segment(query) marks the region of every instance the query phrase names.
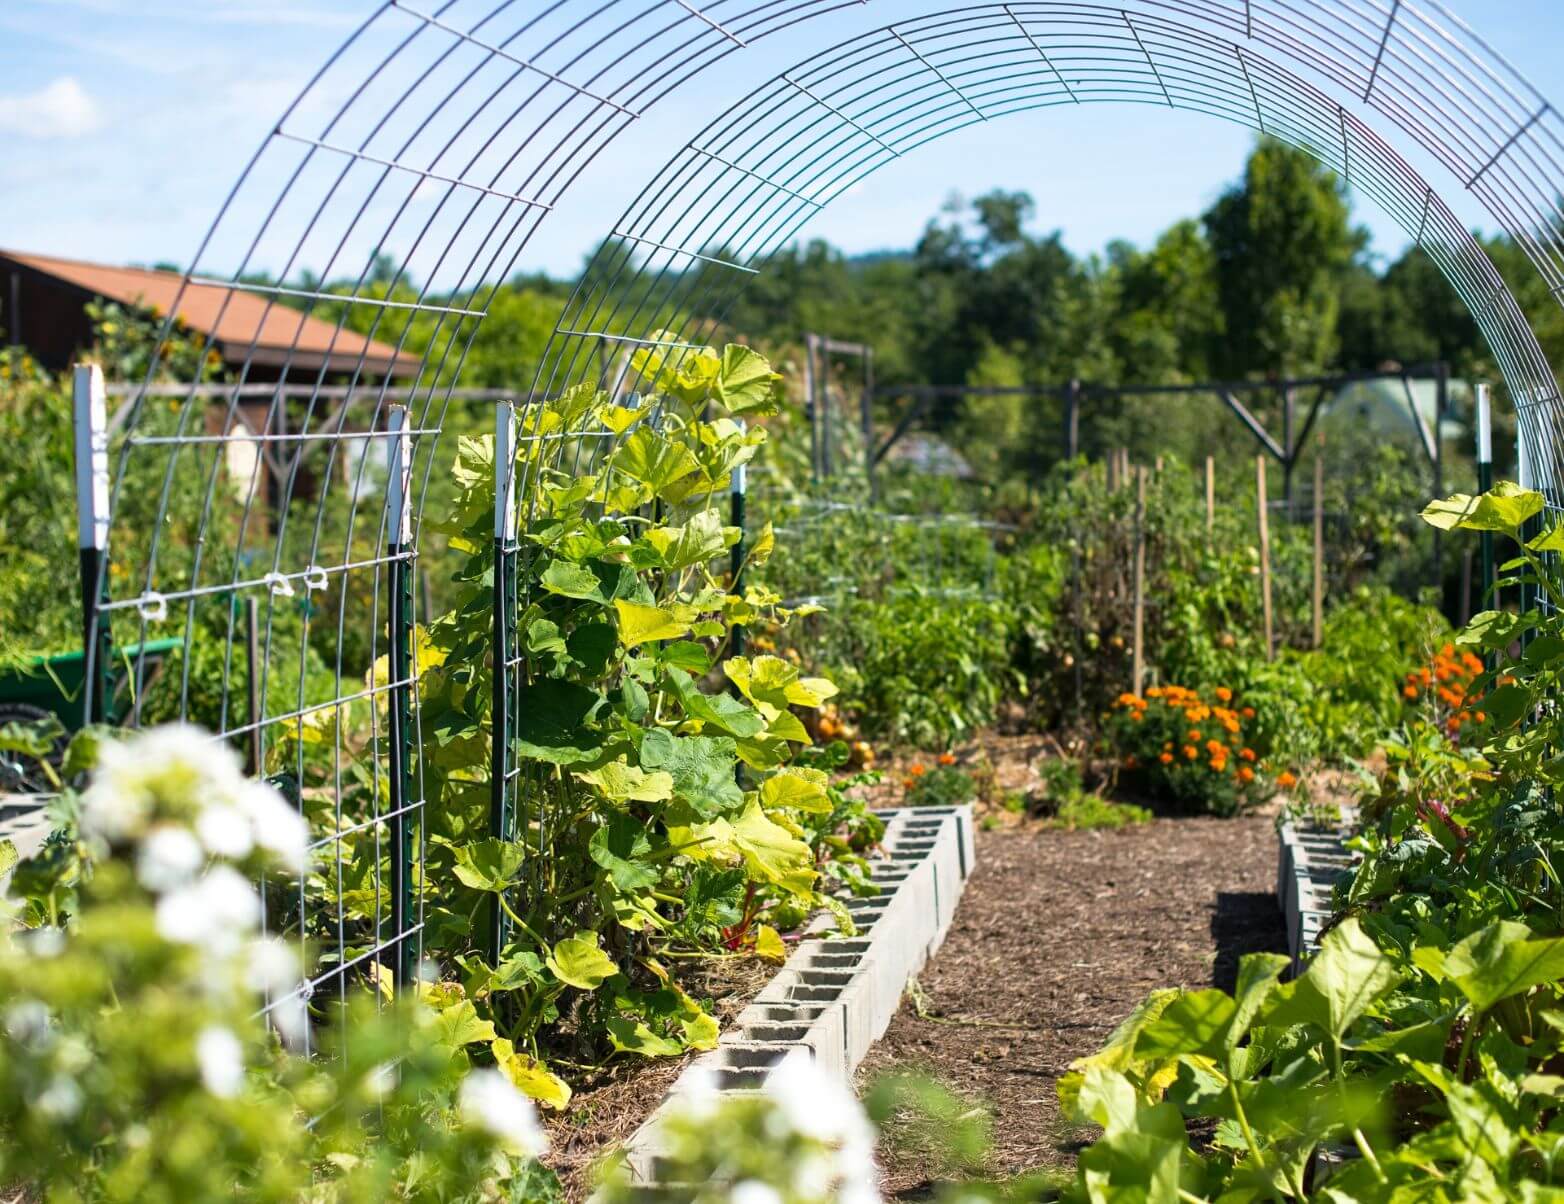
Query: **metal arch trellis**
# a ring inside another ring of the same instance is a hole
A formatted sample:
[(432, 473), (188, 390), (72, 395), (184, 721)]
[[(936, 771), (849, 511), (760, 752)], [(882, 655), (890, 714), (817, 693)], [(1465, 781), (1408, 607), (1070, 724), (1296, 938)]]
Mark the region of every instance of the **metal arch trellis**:
[[(155, 368), (114, 446), (113, 514), (137, 471), (162, 482), (150, 531), (83, 523), (89, 659), (109, 621), (137, 626), (142, 640), (173, 604), (183, 614), (186, 654), (180, 706), (188, 707), (191, 633), (198, 603), (212, 597), (264, 597), (267, 631), (258, 714), (232, 719), (226, 698), (239, 622), (230, 608), (224, 653), (222, 733), (278, 735), (368, 701), (377, 757), (387, 757), (377, 702), (384, 700), (402, 750), (422, 741), (409, 703), (419, 672), (409, 648), (418, 599), (407, 589), (445, 412), (476, 331), (497, 289), (584, 170), (659, 101), (713, 64), (793, 25), (859, 5), (844, 0), (614, 0), (525, 6), (514, 0), (446, 0), (427, 10), (388, 0), (326, 61), (258, 149), (196, 253), (182, 295), (216, 292), (222, 313), (240, 291), (263, 297), (266, 316), (322, 312), (335, 331), (318, 369), (304, 370), (295, 344), (279, 368), (260, 357), (262, 319), (217, 414), (206, 381), (192, 381), (171, 424), (148, 403)], [(683, 351), (702, 342), (764, 259), (851, 184), (889, 161), (968, 124), (1049, 106), (1111, 100), (1189, 109), (1261, 129), (1311, 150), (1385, 207), (1435, 260), (1478, 319), (1519, 410), (1526, 478), (1560, 498), (1559, 389), (1505, 283), (1434, 189), (1347, 106), (1378, 114), (1447, 169), (1525, 249), (1554, 296), (1564, 302), (1564, 122), (1536, 90), (1441, 6), (1378, 0), (1128, 0), (1116, 6), (1016, 0), (901, 20), (814, 55), (763, 84), (684, 145), (630, 207), (566, 306), (542, 369), (517, 401), (535, 400), (592, 374), (621, 393), (638, 384), (628, 356), (609, 374), (606, 349)], [(306, 987), (346, 992), (350, 969), (380, 958), (405, 975), (419, 948), (420, 918), (386, 896), (418, 871), (403, 850), (424, 803), (416, 766), (393, 766), (386, 789), (372, 772), (373, 811), (357, 827), (399, 847), (392, 883), (372, 882), (377, 923), (351, 942), (338, 907), (333, 954)], [(259, 511), (256, 481), (235, 501), (218, 486), (227, 445), (248, 436), (236, 422), (240, 391), (272, 374), (314, 382), (299, 414), (276, 395), (266, 419), (293, 419), (300, 441), (270, 520)], [(308, 700), (301, 671), (295, 695), (275, 706), (273, 622), (298, 587), (337, 608), (332, 697)], [(344, 747), (341, 727), (328, 724), (336, 800), (320, 850), (340, 880), (344, 784), (362, 750)], [(354, 331), (416, 353), (417, 376), (406, 390), (370, 373), (365, 350), (347, 350), (350, 314)], [(187, 552), (161, 536), (176, 483), (199, 482), (199, 531)], [(390, 671), (363, 680), (341, 651), (351, 624)], [(513, 582), (496, 588), (496, 639), (524, 600)], [(603, 440), (556, 439), (549, 457), (599, 457)], [(350, 445), (389, 448), (391, 490)], [(307, 270), (350, 283), (345, 293), (287, 281)], [(343, 384), (364, 394), (362, 404), (332, 408), (324, 391)], [(516, 483), (513, 514), (531, 511), (537, 476)], [(498, 817), (521, 770), (501, 757)], [(244, 248), (239, 264), (220, 269), (213, 248), (230, 241)], [(346, 523), (327, 525), (333, 493), (346, 493)], [(504, 555), (520, 555), (512, 528), (495, 531)], [(396, 261), (389, 288), (373, 274), (378, 258)], [(519, 674), (524, 659), (509, 645), (502, 663)]]

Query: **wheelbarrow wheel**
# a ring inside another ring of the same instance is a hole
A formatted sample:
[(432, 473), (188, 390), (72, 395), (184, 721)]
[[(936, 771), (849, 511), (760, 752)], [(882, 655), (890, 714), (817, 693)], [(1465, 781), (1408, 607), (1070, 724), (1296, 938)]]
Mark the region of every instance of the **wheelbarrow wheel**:
[[(55, 779), (45, 767), (45, 760), (21, 751), (0, 751), (0, 795), (52, 793), (56, 791)], [(0, 727), (13, 723), (29, 725), (57, 718), (51, 711), (26, 703), (0, 703)], [(70, 736), (62, 730), (56, 738), (52, 749), (47, 755), (47, 764), (58, 774)]]

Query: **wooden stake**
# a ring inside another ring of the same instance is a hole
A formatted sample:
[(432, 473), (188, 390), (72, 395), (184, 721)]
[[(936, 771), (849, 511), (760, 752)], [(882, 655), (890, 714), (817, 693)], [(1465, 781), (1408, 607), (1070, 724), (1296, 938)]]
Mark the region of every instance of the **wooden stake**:
[(1314, 470), (1313, 521), (1313, 544), (1312, 645), (1316, 649), (1323, 645), (1324, 546), (1324, 463), (1322, 439), (1317, 447)]
[(1206, 511), (1206, 528), (1209, 539), (1214, 532), (1215, 491), (1214, 486), (1214, 458), (1209, 455), (1205, 459), (1204, 479)]
[(1263, 634), (1267, 661), (1274, 659), (1272, 600), (1270, 565), (1270, 543), (1268, 519), (1268, 498), (1265, 455), (1256, 456), (1257, 505), (1258, 525), (1260, 549), (1260, 567), (1262, 602)]
[(1144, 682), (1144, 614), (1146, 469), (1141, 465), (1136, 471), (1135, 541), (1133, 579), (1133, 639), (1131, 692), (1140, 696)]

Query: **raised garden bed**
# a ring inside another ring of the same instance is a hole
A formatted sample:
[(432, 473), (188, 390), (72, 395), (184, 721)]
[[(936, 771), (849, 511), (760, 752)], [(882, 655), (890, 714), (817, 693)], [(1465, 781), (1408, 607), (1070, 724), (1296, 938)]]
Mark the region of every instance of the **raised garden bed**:
[[(719, 1048), (693, 1060), (674, 1083), (658, 1112), (678, 1104), (680, 1096), (693, 1090), (752, 1091), (763, 1088), (767, 1075), (786, 1058), (806, 1057), (847, 1080), (896, 1014), (905, 985), (941, 947), (975, 861), (971, 807), (895, 809), (878, 813), (888, 821), (883, 844), (889, 856), (875, 865), (872, 877), (882, 890), (877, 896), (851, 900), (847, 905), (859, 933), (848, 939), (826, 938), (834, 923), (824, 916), (815, 920), (782, 967), (722, 1037)], [(643, 1183), (658, 1181), (657, 1119), (655, 1112), (626, 1145), (631, 1173)]]

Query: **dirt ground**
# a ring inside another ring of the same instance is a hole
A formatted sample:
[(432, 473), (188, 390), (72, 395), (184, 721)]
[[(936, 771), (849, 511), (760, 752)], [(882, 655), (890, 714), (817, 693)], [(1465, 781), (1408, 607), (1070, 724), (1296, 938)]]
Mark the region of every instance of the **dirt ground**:
[[(1116, 831), (1040, 831), (1023, 827), (977, 833), (977, 863), (946, 942), (858, 1073), (861, 1086), (887, 1071), (926, 1071), (993, 1115), (994, 1150), (986, 1173), (1004, 1175), (1050, 1167), (1069, 1168), (1086, 1134), (1067, 1125), (1059, 1112), (1054, 1083), (1074, 1059), (1093, 1052), (1150, 989), (1171, 986), (1230, 988), (1242, 953), (1284, 949), (1284, 934), (1274, 896), (1275, 839), (1272, 819), (1257, 815), (1238, 819), (1166, 818)], [(898, 1149), (888, 1140), (882, 1153), (886, 1196), (919, 1199), (943, 1173), (924, 1150)]]

